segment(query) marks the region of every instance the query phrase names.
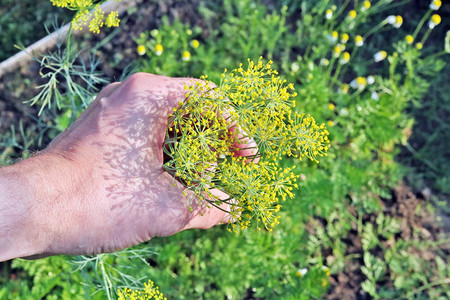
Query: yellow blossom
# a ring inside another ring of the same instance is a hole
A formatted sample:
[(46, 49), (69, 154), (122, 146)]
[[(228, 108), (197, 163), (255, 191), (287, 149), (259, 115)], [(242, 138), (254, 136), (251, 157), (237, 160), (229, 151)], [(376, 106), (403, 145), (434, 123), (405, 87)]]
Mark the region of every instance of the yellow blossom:
[(331, 9), (327, 9), (325, 14), (326, 18), (327, 19), (331, 19), (333, 15), (333, 11)]
[(349, 35), (347, 33), (343, 33), (341, 36), (341, 41), (340, 39), (341, 43), (342, 43), (344, 44), (348, 42), (349, 38)]
[(189, 61), (191, 57), (191, 55), (189, 51), (184, 51), (182, 54), (182, 60), (185, 61)]
[(431, 18), (428, 24), (429, 28), (432, 29), (436, 26), (440, 24), (441, 23), (441, 19), (440, 15), (436, 14), (433, 14), (431, 17)]
[(433, 0), (432, 2), (431, 0), (430, 7), (429, 5), (430, 9), (434, 10), (438, 10), (441, 7), (442, 3), (440, 0)]
[(363, 12), (368, 10), (371, 6), (371, 2), (369, 1), (364, 1), (362, 4), (361, 8), (361, 12), (362, 10)]
[(395, 23), (393, 25), (394, 27), (399, 28), (401, 27), (403, 23), (403, 19), (402, 16), (398, 15), (396, 17)]
[(416, 43), (416, 47), (419, 51), (420, 50), (423, 48), (423, 44), (421, 43)]
[[(278, 223), (280, 218), (277, 214), (281, 207), (278, 201), (294, 197), (293, 189), (298, 187), (297, 182), (298, 176), (293, 173), (291, 167), (280, 167), (279, 160), (282, 155), (292, 156), (299, 159), (307, 158), (318, 163), (318, 158), (326, 155), (329, 147), (328, 132), (323, 124), (317, 124), (311, 116), (290, 111), (295, 104), (292, 98), (296, 96), (293, 85), (280, 78), (277, 71), (271, 68), (272, 60), (264, 64), (261, 58), (256, 62), (249, 60), (247, 69), (242, 64), (230, 72), (226, 71), (222, 74), (220, 83), (215, 87), (203, 77), (203, 81), (195, 81), (185, 87), (187, 97), (169, 116), (164, 152), (170, 158), (164, 165), (165, 170), (192, 192), (186, 201), (205, 201), (207, 205), (219, 207), (222, 202), (210, 192), (212, 187), (225, 191), (234, 202), (227, 202), (230, 206), (230, 217), (235, 223), (230, 223), (229, 231), (236, 232), (248, 228), (253, 220), (270, 230)], [(249, 148), (249, 155), (244, 158), (233, 154), (239, 150), (235, 145), (246, 141), (248, 137), (252, 137), (255, 145)], [(236, 134), (225, 134), (232, 127)], [(256, 158), (260, 159), (258, 163), (250, 162)], [(240, 124), (238, 128), (231, 124)]]
[(356, 18), (357, 14), (358, 13), (354, 10), (351, 10), (350, 12), (349, 10), (348, 17), (350, 20), (354, 20)]
[(380, 51), (374, 54), (374, 61), (377, 62), (383, 61), (387, 56), (387, 52), (383, 50), (381, 51)]
[(328, 109), (330, 110), (334, 110), (335, 109), (335, 105), (333, 103), (329, 103), (328, 105)]
[(154, 285), (153, 281), (149, 280), (148, 282), (144, 284), (144, 288), (141, 290), (132, 290), (128, 288), (119, 289), (117, 292), (118, 294), (118, 300), (125, 300), (129, 299), (138, 300), (152, 300), (150, 299), (159, 300), (167, 300), (167, 299), (159, 289), (159, 287)]
[(350, 82), (350, 87), (361, 90), (365, 88), (367, 84), (367, 79), (364, 77), (358, 76), (360, 77), (355, 78), (354, 80)]
[(144, 45), (138, 45), (137, 50), (138, 55), (142, 56), (145, 55), (146, 51), (146, 49)]
[(342, 51), (341, 47), (337, 45), (333, 48), (333, 53), (334, 57), (339, 57)]
[(156, 44), (154, 50), (156, 55), (159, 56), (163, 53), (163, 46), (160, 44)]
[(405, 38), (405, 40), (407, 44), (412, 44), (414, 40), (413, 36), (411, 35), (406, 35)]
[(361, 35), (357, 35), (355, 38), (355, 44), (358, 48), (359, 47), (363, 46), (364, 42), (363, 37)]
[(198, 40), (194, 39), (190, 42), (190, 44), (194, 49), (198, 48), (200, 44)]
[(350, 59), (350, 53), (348, 52), (344, 52), (342, 55), (341, 59), (340, 60), (340, 64), (343, 64), (341, 65), (348, 63)]
[(349, 84), (342, 84), (342, 86), (340, 88), (341, 93), (343, 94), (347, 94), (349, 89)]
[(116, 11), (110, 12), (105, 18), (105, 13), (101, 9), (99, 4), (94, 4), (94, 0), (50, 0), (54, 6), (65, 8), (76, 11), (76, 13), (71, 23), (73, 30), (82, 30), (84, 26), (88, 25), (90, 31), (95, 33), (99, 33), (101, 28), (106, 25), (108, 27), (117, 27), (120, 21), (118, 18), (118, 12)]

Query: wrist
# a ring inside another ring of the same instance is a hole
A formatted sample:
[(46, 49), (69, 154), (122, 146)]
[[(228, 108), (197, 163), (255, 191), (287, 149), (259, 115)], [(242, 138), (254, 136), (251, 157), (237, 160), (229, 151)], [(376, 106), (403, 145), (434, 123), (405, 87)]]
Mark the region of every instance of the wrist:
[(32, 213), (34, 200), (30, 189), (23, 172), (24, 162), (21, 162), (13, 166), (4, 167), (0, 169), (0, 261), (36, 254), (40, 249), (35, 237), (34, 224)]
[(0, 261), (19, 257), (44, 256), (57, 253), (65, 233), (70, 236), (69, 229), (73, 220), (70, 216), (71, 209), (67, 201), (79, 181), (75, 180), (76, 169), (71, 166), (69, 160), (42, 151), (40, 154), (11, 166), (0, 168)]

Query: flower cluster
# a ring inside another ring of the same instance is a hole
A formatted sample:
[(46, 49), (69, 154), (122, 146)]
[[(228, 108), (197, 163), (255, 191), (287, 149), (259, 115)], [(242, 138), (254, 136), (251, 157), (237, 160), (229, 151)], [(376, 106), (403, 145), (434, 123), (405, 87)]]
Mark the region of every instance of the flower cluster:
[[(298, 187), (296, 183), (297, 177), (290, 168), (281, 167), (279, 161), (283, 155), (309, 159), (318, 162), (317, 158), (326, 155), (329, 146), (328, 133), (324, 124), (319, 126), (311, 116), (292, 112), (295, 101), (291, 98), (296, 96), (293, 85), (280, 78), (276, 70), (271, 69), (272, 61), (264, 64), (261, 57), (256, 63), (249, 61), (248, 69), (243, 69), (242, 64), (236, 69), (222, 73), (220, 85), (216, 86), (207, 81), (197, 81), (186, 87), (186, 100), (180, 103), (169, 116), (164, 151), (169, 158), (164, 165), (165, 170), (185, 186), (184, 195), (191, 201), (203, 201), (222, 210), (221, 204), (228, 204), (230, 208), (229, 213), (234, 223), (230, 225), (229, 230), (237, 232), (248, 227), (253, 220), (270, 230), (278, 221), (277, 213), (281, 207), (277, 200), (293, 197), (293, 189)], [(218, 190), (228, 195), (227, 199), (220, 199), (214, 193)]]
[(149, 280), (148, 283), (144, 283), (144, 289), (142, 290), (132, 290), (128, 288), (126, 288), (116, 291), (118, 292), (119, 300), (148, 300), (152, 299), (157, 300), (165, 300), (167, 299), (159, 289), (159, 287), (154, 285), (153, 281)]
[(110, 12), (106, 17), (105, 14), (100, 7), (100, 3), (94, 4), (94, 0), (50, 0), (54, 6), (66, 8), (77, 11), (75, 16), (72, 21), (72, 28), (75, 30), (82, 30), (84, 26), (88, 25), (90, 31), (98, 34), (103, 26), (112, 27), (117, 27), (120, 21), (118, 18), (118, 12), (114, 11)]

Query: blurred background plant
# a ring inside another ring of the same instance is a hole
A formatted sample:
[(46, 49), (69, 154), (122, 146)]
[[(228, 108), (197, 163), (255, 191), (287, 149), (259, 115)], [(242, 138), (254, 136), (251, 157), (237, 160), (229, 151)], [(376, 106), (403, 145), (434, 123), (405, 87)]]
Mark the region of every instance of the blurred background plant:
[[(450, 269), (448, 259), (448, 237), (439, 234), (435, 219), (448, 203), (449, 183), (448, 117), (450, 108), (448, 85), (450, 74), (448, 59), (450, 37), (445, 38), (448, 27), (449, 4), (441, 1), (392, 1), (307, 0), (299, 1), (217, 0), (195, 2), (194, 17), (181, 19), (168, 14), (142, 32), (134, 32), (133, 53), (124, 48), (124, 54), (136, 58), (132, 70), (175, 76), (199, 76), (206, 73), (213, 82), (218, 83), (223, 68), (231, 68), (247, 58), (255, 60), (260, 56), (271, 58), (283, 77), (294, 83), (297, 91), (296, 110), (309, 112), (321, 123), (326, 122), (332, 144), (327, 158), (318, 165), (286, 159), (281, 163), (288, 167), (296, 166), (300, 189), (295, 198), (284, 203), (280, 223), (272, 232), (250, 230), (234, 235), (219, 227), (207, 231), (191, 230), (166, 238), (155, 239), (141, 246), (158, 254), (142, 253), (142, 259), (132, 259), (133, 253), (74, 259), (88, 266), (81, 272), (68, 272), (77, 268), (70, 257), (58, 257), (28, 262), (20, 260), (2, 266), (0, 299), (34, 296), (71, 299), (72, 291), (87, 298), (117, 298), (116, 290), (121, 287), (141, 288), (150, 277), (169, 299), (256, 299), (299, 299), (322, 298), (363, 299), (371, 297), (385, 299), (449, 299)], [(82, 96), (63, 88), (59, 107), (45, 107), (32, 127), (17, 126), (0, 134), (0, 159), (5, 165), (39, 148), (70, 124), (89, 102), (96, 89), (90, 89), (90, 96)], [(87, 70), (108, 68), (88, 63), (88, 54), (74, 60)], [(403, 177), (425, 199), (421, 200), (400, 182)], [(89, 83), (78, 82), (85, 88), (99, 88), (103, 81)], [(130, 19), (138, 18), (145, 10), (130, 12)], [(55, 284), (45, 284), (52, 281), (50, 274), (60, 274)], [(120, 274), (143, 280), (124, 281)], [(106, 263), (113, 268), (101, 271)], [(96, 51), (94, 57), (102, 59)], [(108, 32), (104, 40), (113, 34)]]

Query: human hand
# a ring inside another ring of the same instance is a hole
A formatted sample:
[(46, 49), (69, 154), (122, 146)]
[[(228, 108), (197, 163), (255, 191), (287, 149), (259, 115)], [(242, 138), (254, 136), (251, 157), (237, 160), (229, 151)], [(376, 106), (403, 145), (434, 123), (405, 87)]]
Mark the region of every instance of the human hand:
[[(9, 243), (11, 248), (18, 247), (26, 241), (27, 247), (18, 255), (11, 253), (2, 257), (2, 250), (0, 246), (0, 260), (21, 256), (63, 254), (93, 254), (118, 250), (146, 241), (157, 236), (168, 236), (188, 228), (207, 228), (228, 220), (228, 213), (213, 207), (207, 209), (204, 203), (194, 203), (192, 212), (188, 207), (189, 203), (183, 193), (184, 187), (163, 170), (163, 149), (168, 115), (177, 104), (185, 98), (184, 86), (192, 81), (187, 78), (175, 78), (139, 73), (133, 75), (122, 83), (113, 83), (104, 88), (95, 100), (87, 109), (68, 129), (53, 140), (49, 147), (32, 158), (13, 166), (1, 169), (0, 176), (0, 185), (8, 186), (6, 178), (11, 178), (11, 172), (27, 187), (26, 192), (30, 197), (23, 206), (26, 213), (20, 234)], [(213, 193), (221, 199), (226, 199), (227, 195), (217, 190)], [(241, 150), (238, 155), (247, 156), (249, 150)], [(248, 148), (249, 144), (241, 144), (241, 148)], [(221, 206), (225, 211), (230, 209), (226, 206)], [(16, 188), (12, 193), (19, 193)]]

